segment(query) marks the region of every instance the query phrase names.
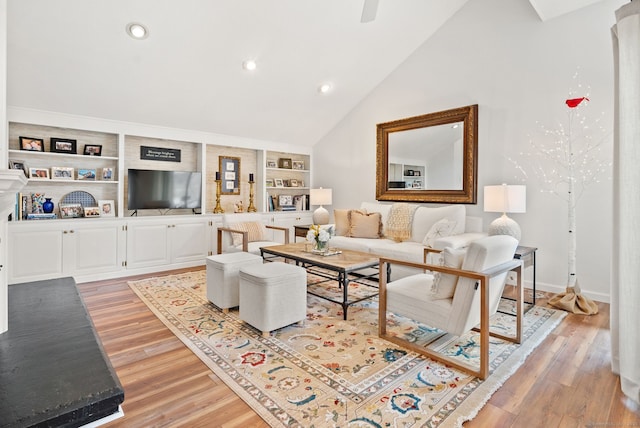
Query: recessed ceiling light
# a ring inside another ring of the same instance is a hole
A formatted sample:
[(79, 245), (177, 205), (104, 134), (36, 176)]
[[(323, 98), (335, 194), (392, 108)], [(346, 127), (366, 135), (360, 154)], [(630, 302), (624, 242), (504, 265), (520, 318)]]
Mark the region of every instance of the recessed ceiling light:
[(129, 23), (126, 28), (127, 33), (134, 39), (143, 39), (148, 38), (149, 32), (145, 26), (139, 23)]
[(243, 62), (243, 69), (250, 71), (256, 70), (257, 66), (257, 64), (255, 60), (247, 60)]
[(323, 94), (325, 94), (331, 91), (332, 89), (332, 85), (329, 83), (325, 83), (321, 85), (320, 85), (318, 89), (319, 92)]

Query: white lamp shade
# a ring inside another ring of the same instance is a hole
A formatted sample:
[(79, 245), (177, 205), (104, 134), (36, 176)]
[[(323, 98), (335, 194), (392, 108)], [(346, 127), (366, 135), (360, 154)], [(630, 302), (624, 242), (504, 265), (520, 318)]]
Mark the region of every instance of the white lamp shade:
[(317, 189), (310, 189), (310, 205), (332, 205), (332, 189), (319, 188)]
[(500, 185), (484, 186), (484, 212), (521, 213), (526, 212), (526, 186), (522, 185), (509, 185), (504, 184)]

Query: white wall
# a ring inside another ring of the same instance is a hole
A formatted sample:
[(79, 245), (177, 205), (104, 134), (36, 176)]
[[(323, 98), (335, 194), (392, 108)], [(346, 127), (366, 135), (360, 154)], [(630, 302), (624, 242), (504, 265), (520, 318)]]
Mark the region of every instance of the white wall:
[[(0, 0), (0, 162), (3, 168), (7, 168), (7, 139), (8, 133), (7, 129), (6, 98), (6, 83), (7, 79), (6, 68), (6, 60), (7, 38), (6, 32), (7, 24), (7, 4), (6, 0)], [(0, 273), (0, 334), (8, 330), (8, 293), (6, 267)], [(6, 217), (1, 220), (0, 227), (0, 260), (5, 266), (7, 246), (6, 240), (7, 232)]]
[[(357, 207), (362, 200), (375, 201), (376, 124), (465, 105), (479, 103), (479, 183), (478, 204), (467, 206), (469, 214), (483, 216), (486, 227), (496, 215), (482, 212), (482, 188), (486, 185), (517, 182), (521, 177), (508, 159), (530, 149), (529, 136), (540, 135), (540, 123), (552, 128), (566, 120), (565, 101), (574, 82), (572, 78), (578, 67), (582, 82), (590, 86), (591, 111), (605, 112), (604, 127), (613, 130), (613, 66), (610, 28), (615, 22), (614, 11), (623, 4), (623, 0), (608, 0), (542, 23), (527, 0), (470, 0), (467, 4), (438, 32), (401, 65), (328, 134), (314, 146), (314, 185), (333, 188), (333, 208)], [(528, 180), (527, 214), (512, 214), (523, 230), (521, 244), (538, 247), (538, 287), (552, 291), (563, 291), (567, 280), (567, 207), (564, 201), (549, 194), (541, 194), (535, 180)], [(608, 301), (610, 272), (609, 263), (612, 210), (612, 183), (606, 180), (587, 189), (577, 207), (578, 277), (582, 290), (595, 300)], [(612, 143), (608, 142), (604, 149), (611, 156)]]

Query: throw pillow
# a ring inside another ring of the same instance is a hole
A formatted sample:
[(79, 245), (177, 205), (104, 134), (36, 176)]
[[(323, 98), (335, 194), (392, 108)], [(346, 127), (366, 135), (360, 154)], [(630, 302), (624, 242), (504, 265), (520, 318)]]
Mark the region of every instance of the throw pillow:
[[(231, 223), (227, 226), (232, 229), (241, 231), (248, 232), (248, 242), (264, 241), (266, 234), (266, 229), (264, 225), (260, 222), (241, 222), (237, 223)], [(238, 246), (242, 245), (242, 234), (238, 233), (232, 233), (233, 245)]]
[(374, 213), (367, 213), (357, 210), (351, 210), (349, 213), (349, 235), (347, 236), (358, 238), (370, 238), (374, 239), (382, 237), (382, 227), (381, 214), (376, 212)]
[(348, 214), (349, 210), (345, 209), (334, 209), (333, 211), (335, 222), (335, 236), (347, 236), (349, 231), (349, 223)]
[[(439, 272), (435, 272), (431, 290), (431, 298), (435, 300), (452, 298), (459, 278), (457, 275), (447, 274)], [(442, 266), (460, 269), (464, 260), (466, 253), (466, 249), (454, 249), (447, 247), (440, 253), (441, 255), (440, 265)]]
[(445, 218), (438, 221), (433, 225), (425, 236), (422, 243), (426, 246), (432, 248), (435, 241), (439, 238), (449, 236), (452, 234), (457, 223), (456, 221), (450, 220)]

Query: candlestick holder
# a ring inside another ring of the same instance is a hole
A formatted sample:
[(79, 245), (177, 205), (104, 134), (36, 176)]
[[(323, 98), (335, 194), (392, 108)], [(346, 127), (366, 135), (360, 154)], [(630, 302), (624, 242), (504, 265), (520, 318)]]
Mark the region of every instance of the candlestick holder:
[(216, 183), (216, 205), (213, 211), (213, 213), (224, 213), (224, 211), (220, 204), (221, 184), (221, 180), (217, 178)]
[(249, 198), (249, 205), (247, 209), (247, 212), (257, 212), (257, 209), (254, 204), (254, 181), (250, 179), (249, 183), (250, 187)]

